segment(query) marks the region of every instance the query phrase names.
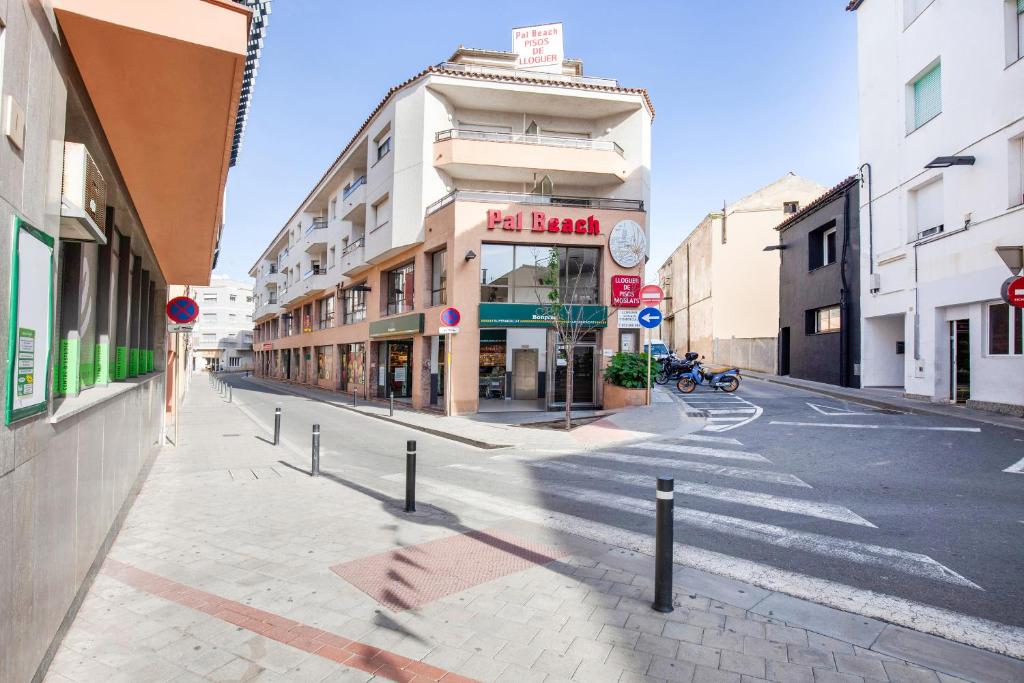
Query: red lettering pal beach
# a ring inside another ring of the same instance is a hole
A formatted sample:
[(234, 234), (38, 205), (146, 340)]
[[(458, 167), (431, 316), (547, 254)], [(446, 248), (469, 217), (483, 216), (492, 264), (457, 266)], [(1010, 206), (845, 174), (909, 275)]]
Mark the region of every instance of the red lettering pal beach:
[(645, 306), (656, 306), (661, 303), (664, 297), (664, 291), (657, 285), (645, 285), (640, 291), (640, 298)]
[(641, 303), (640, 294), (642, 279), (639, 275), (613, 275), (611, 279), (611, 288), (612, 306), (623, 307), (639, 307)]
[(598, 219), (591, 215), (586, 218), (574, 218), (549, 216), (545, 212), (537, 211), (531, 211), (528, 219), (524, 221), (523, 211), (513, 214), (504, 214), (498, 209), (487, 210), (487, 230), (500, 229), (504, 231), (515, 232), (554, 233), (585, 235), (600, 235), (600, 224)]

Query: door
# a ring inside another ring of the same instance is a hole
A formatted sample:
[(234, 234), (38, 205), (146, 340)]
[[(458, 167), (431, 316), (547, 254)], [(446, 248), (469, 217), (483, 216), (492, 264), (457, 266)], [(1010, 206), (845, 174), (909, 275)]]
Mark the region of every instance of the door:
[(957, 403), (965, 403), (970, 397), (970, 353), (969, 320), (960, 320), (950, 321), (950, 398)]
[(412, 375), (411, 371), (412, 351), (412, 342), (407, 340), (381, 343), (379, 347), (380, 351), (379, 359), (380, 367), (384, 368), (385, 386), (379, 386), (379, 397), (388, 398), (392, 391), (395, 398), (411, 398), (411, 385)]
[(531, 400), (537, 398), (538, 386), (537, 382), (538, 360), (538, 349), (515, 349), (513, 355), (513, 398), (517, 400)]
[[(595, 357), (595, 346), (583, 345), (574, 346), (573, 361), (573, 405), (585, 405), (594, 403)], [(553, 403), (558, 404), (565, 404), (567, 376), (567, 368), (565, 346), (559, 346), (557, 352), (556, 366), (554, 370), (555, 378)]]
[(786, 326), (780, 330), (779, 341), (779, 369), (778, 371), (780, 375), (790, 375), (790, 327)]

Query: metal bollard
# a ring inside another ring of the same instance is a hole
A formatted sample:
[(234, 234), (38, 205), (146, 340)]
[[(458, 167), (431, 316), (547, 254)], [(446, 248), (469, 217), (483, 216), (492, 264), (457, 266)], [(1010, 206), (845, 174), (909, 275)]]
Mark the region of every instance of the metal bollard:
[(407, 440), (406, 478), (406, 489), (405, 512), (415, 512), (415, 487), (416, 465), (416, 440)]
[(666, 613), (673, 612), (672, 591), (674, 504), (674, 479), (659, 477), (657, 481), (656, 500), (656, 537), (655, 560), (655, 593), (652, 608), (656, 611)]
[(280, 445), (281, 419), (282, 410), (279, 406), (275, 410), (274, 438), (273, 446), (277, 446)]
[(227, 402), (230, 403), (232, 402), (232, 387), (228, 385), (227, 394)]
[(389, 394), (389, 416), (393, 418), (394, 412), (394, 395), (392, 390)]
[(352, 393), (352, 406), (355, 407), (357, 406), (357, 390), (354, 389)]
[(319, 476), (320, 468), (320, 424), (314, 424), (312, 428), (312, 457), (311, 472), (312, 476)]

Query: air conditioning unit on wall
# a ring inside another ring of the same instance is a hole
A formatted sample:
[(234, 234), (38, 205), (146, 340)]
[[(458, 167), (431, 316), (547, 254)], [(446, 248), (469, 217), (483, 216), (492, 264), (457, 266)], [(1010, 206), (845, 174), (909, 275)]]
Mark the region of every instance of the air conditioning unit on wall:
[(65, 141), (63, 167), (61, 209), (61, 226), (60, 237), (64, 240), (94, 242), (106, 244), (105, 232), (107, 196), (106, 183), (96, 163), (83, 144)]

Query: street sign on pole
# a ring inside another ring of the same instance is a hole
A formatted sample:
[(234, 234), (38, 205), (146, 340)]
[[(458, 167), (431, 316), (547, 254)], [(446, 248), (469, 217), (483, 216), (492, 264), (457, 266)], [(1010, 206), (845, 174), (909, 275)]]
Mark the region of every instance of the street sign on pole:
[(459, 327), (455, 326), (449, 326), (447, 327), (439, 327), (438, 332), (443, 335), (447, 335), (456, 334), (459, 332)]
[(190, 323), (188, 324), (182, 324), (168, 323), (167, 328), (167, 332), (170, 334), (191, 334), (194, 329), (194, 325)]
[(456, 327), (459, 323), (461, 319), (461, 315), (458, 309), (449, 307), (443, 310), (440, 315), (440, 321), (443, 326), (450, 327)]
[(658, 308), (648, 307), (641, 310), (638, 316), (639, 321), (641, 326), (648, 329), (654, 328), (661, 324), (662, 320), (662, 313)]
[(1011, 306), (1019, 308), (1024, 308), (1024, 276), (1009, 277), (1003, 284), (1001, 293), (1003, 300), (1010, 304)]
[(171, 299), (166, 306), (166, 313), (170, 321), (177, 324), (182, 325), (193, 322), (199, 316), (199, 307), (197, 302), (189, 297), (183, 296), (179, 296)]
[(640, 297), (642, 304), (649, 307), (656, 306), (662, 302), (664, 298), (664, 291), (657, 285), (645, 285), (640, 291)]

